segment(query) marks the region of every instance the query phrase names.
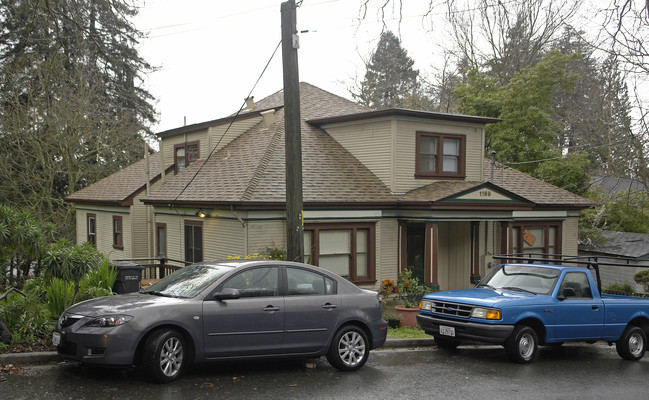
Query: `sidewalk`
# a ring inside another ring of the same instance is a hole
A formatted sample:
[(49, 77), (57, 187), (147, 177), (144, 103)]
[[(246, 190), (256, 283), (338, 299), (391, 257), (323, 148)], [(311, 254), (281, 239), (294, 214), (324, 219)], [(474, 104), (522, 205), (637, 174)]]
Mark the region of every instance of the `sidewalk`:
[[(4, 365), (11, 364), (15, 366), (22, 366), (42, 364), (52, 363), (62, 361), (57, 352), (31, 352), (27, 353), (8, 353), (0, 354), (0, 365)], [(434, 346), (435, 344), (433, 338), (420, 338), (404, 339), (388, 337), (384, 346), (377, 350), (387, 349), (408, 348)]]

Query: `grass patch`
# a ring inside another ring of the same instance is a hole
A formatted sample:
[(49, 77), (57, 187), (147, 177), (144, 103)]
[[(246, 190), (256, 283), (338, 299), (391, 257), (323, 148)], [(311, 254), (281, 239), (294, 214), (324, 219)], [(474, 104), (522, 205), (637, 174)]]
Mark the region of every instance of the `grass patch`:
[(432, 338), (432, 336), (427, 334), (419, 328), (405, 327), (400, 327), (398, 328), (388, 328), (388, 332), (387, 335), (391, 337), (402, 338), (406, 339), (409, 338)]

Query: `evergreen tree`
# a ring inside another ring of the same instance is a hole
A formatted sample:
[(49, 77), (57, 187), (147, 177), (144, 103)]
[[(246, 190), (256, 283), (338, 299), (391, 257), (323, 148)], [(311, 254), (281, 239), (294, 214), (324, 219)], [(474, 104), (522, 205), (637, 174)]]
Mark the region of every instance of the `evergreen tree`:
[(129, 0), (0, 0), (0, 146), (3, 150), (0, 154), (0, 202), (29, 210), (39, 219), (55, 222), (63, 232), (75, 232), (71, 227), (73, 216), (69, 208), (62, 200), (66, 195), (123, 167), (142, 157), (144, 137), (150, 135), (149, 128), (155, 117), (150, 94), (139, 86), (145, 73), (152, 69), (138, 54), (135, 48), (140, 34), (128, 20), (138, 13), (136, 5)]
[(352, 96), (361, 104), (374, 109), (397, 108), (416, 108), (418, 104), (423, 103), (425, 96), (418, 93), (418, 71), (413, 69), (414, 61), (407, 55), (407, 51), (402, 47), (399, 39), (390, 30), (382, 33), (377, 47), (370, 60), (366, 65), (367, 70), (364, 79), (360, 84), (357, 94), (352, 92)]

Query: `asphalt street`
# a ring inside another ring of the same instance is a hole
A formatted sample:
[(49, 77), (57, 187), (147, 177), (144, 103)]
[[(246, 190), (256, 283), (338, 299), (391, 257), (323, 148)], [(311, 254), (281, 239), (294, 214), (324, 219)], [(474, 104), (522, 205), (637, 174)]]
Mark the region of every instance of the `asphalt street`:
[(216, 398), (239, 399), (417, 399), (576, 399), (647, 398), (646, 378), (649, 373), (649, 357), (635, 363), (620, 359), (614, 348), (599, 343), (594, 345), (569, 344), (557, 349), (543, 347), (537, 362), (527, 365), (509, 363), (502, 348), (497, 346), (481, 347), (469, 346), (450, 352), (431, 347), (399, 347), (373, 351), (367, 364), (359, 371), (347, 373), (337, 371), (323, 358), (317, 360), (315, 368), (308, 368), (304, 360), (226, 362), (193, 366), (179, 381), (165, 385), (149, 383), (140, 371), (91, 368), (74, 363), (52, 363), (25, 367), (22, 374), (3, 375), (4, 381), (0, 382), (0, 399), (212, 399)]

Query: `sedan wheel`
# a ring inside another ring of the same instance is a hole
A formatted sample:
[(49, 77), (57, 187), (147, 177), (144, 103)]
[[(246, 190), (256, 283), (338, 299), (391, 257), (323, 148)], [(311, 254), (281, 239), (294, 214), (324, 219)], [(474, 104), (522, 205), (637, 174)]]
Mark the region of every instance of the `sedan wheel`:
[(335, 336), (327, 355), (327, 359), (331, 365), (340, 370), (347, 371), (357, 370), (363, 366), (367, 360), (369, 355), (369, 347), (367, 337), (363, 330), (354, 326), (345, 326), (338, 331)]
[(153, 333), (147, 340), (144, 347), (144, 365), (146, 371), (153, 380), (163, 383), (170, 382), (178, 378), (181, 374), (186, 364), (185, 353), (185, 342), (183, 337), (174, 330), (161, 330)]

